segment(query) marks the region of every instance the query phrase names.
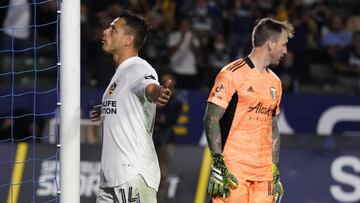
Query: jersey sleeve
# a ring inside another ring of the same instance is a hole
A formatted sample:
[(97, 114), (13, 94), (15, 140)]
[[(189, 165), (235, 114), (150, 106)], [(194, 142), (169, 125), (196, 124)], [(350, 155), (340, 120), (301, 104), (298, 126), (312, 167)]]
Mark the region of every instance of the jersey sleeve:
[(232, 77), (228, 71), (224, 70), (217, 75), (217, 76), (213, 87), (210, 93), (209, 97), (207, 101), (215, 104), (225, 109), (226, 109), (233, 95), (236, 91), (235, 83), (234, 82)]
[(277, 96), (276, 110), (275, 114), (277, 117), (280, 113), (280, 106), (282, 95), (282, 85), (280, 79), (278, 82), (278, 86), (277, 84), (278, 88), (277, 89), (279, 90), (278, 97)]
[(136, 74), (134, 82), (131, 85), (131, 91), (139, 97), (148, 100), (145, 94), (145, 90), (148, 85), (150, 84), (154, 84), (159, 85), (158, 78), (158, 76), (155, 70), (148, 68), (146, 69), (141, 69), (134, 71), (134, 74)]

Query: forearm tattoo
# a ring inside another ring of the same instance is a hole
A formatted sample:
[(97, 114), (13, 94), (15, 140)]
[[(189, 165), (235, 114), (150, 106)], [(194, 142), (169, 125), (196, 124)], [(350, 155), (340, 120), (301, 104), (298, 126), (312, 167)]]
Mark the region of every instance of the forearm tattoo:
[(222, 153), (221, 137), (221, 133), (220, 126), (219, 122), (225, 111), (225, 109), (221, 108), (221, 107), (211, 103), (208, 103), (206, 111), (204, 120), (204, 124), (205, 132), (209, 147), (211, 152), (217, 154)]
[(273, 163), (279, 163), (279, 159), (280, 143), (280, 136), (278, 126), (278, 116), (273, 116), (272, 119), (272, 147)]

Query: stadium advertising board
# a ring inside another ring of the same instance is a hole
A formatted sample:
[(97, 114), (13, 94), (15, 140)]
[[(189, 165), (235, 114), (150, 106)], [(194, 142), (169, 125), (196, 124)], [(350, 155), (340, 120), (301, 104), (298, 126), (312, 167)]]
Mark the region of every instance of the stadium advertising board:
[[(337, 134), (345, 134), (358, 135), (360, 131), (360, 96), (332, 96), (318, 95), (314, 96), (308, 95), (283, 95), (281, 109), (280, 131), (284, 134), (301, 134), (305, 133), (310, 134), (328, 135)], [(177, 95), (184, 104), (183, 113), (179, 120), (178, 125), (182, 130), (177, 131), (178, 136), (177, 143), (197, 144), (202, 135), (203, 118), (205, 111), (208, 94), (203, 91), (196, 91), (178, 90)], [(83, 117), (88, 117), (88, 111), (92, 105), (99, 104), (102, 93), (101, 91), (85, 90), (82, 93), (82, 107)]]
[[(285, 136), (280, 158), (281, 162), (280, 169), (285, 191), (283, 202), (300, 203), (339, 203), (360, 202), (360, 151), (357, 146), (360, 142), (359, 138), (352, 138), (346, 142), (340, 142), (338, 137), (330, 139), (326, 137), (317, 137), (318, 141), (308, 137)], [(174, 203), (194, 202), (198, 203), (208, 202), (209, 198), (205, 193), (206, 189), (207, 179), (201, 179), (208, 170), (209, 166), (205, 160), (204, 151), (203, 147), (196, 146), (176, 145), (173, 152), (172, 164), (167, 182), (167, 202)], [(18, 202), (28, 202), (34, 198), (38, 202), (44, 202), (56, 198), (58, 186), (54, 181), (54, 174), (58, 175), (55, 179), (59, 180), (58, 173), (59, 166), (55, 160), (41, 160), (37, 161), (27, 161), (22, 176)], [(81, 202), (94, 202), (99, 185), (100, 153), (101, 147), (97, 145), (82, 145), (81, 152), (81, 165), (80, 186)], [(5, 176), (1, 175), (0, 182), (1, 189), (0, 202), (6, 202), (11, 171), (5, 156), (11, 157), (11, 144), (0, 144), (1, 169), (5, 172)], [(39, 158), (44, 154), (54, 154), (54, 146), (41, 144), (36, 146), (35, 152)], [(32, 160), (32, 147), (30, 143), (26, 160)]]
[[(317, 96), (295, 95), (283, 95), (282, 102), (279, 126), (280, 132), (284, 134), (315, 134), (328, 136), (333, 134), (352, 135), (360, 135), (360, 96)], [(196, 91), (178, 90), (177, 95), (183, 103), (182, 113), (175, 129), (177, 136), (175, 142), (181, 144), (198, 144), (201, 139), (203, 128), (203, 118), (206, 106), (207, 93), (203, 91)], [(88, 118), (88, 113), (91, 106), (101, 103), (102, 94), (102, 90), (84, 89), (81, 96), (82, 118)], [(38, 113), (52, 112), (56, 107), (55, 94), (40, 95), (37, 99), (37, 104), (36, 108)], [(25, 112), (32, 112), (32, 105), (28, 105), (34, 99), (25, 94), (21, 99), (14, 100), (14, 109), (21, 109)], [(5, 109), (10, 109), (11, 104), (11, 100), (1, 99), (0, 105), (6, 108), (0, 108), (0, 115), (4, 116), (9, 115), (9, 112), (5, 112)]]
[[(281, 111), (279, 125), (279, 129), (282, 134), (306, 134), (326, 136), (333, 135), (345, 135), (360, 136), (360, 96), (327, 96), (287, 95), (283, 95), (282, 100)], [(178, 90), (177, 95), (183, 103), (182, 113), (175, 128), (176, 137), (175, 142), (179, 144), (198, 144), (203, 138), (203, 119), (205, 111), (208, 94), (202, 91), (196, 91)], [(88, 117), (87, 113), (91, 106), (100, 103), (101, 91), (95, 92), (99, 95), (93, 93), (92, 91), (84, 90), (82, 96), (82, 105), (83, 117)]]

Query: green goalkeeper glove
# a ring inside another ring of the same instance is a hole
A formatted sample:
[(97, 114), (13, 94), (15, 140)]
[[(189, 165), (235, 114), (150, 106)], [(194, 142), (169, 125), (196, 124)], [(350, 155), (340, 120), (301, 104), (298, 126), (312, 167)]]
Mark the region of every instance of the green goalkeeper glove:
[(212, 162), (211, 170), (211, 174), (209, 180), (208, 188), (208, 192), (212, 197), (221, 196), (224, 198), (228, 197), (230, 194), (230, 188), (234, 189), (235, 188), (237, 187), (238, 183), (236, 178), (227, 168), (224, 162), (222, 154), (215, 154), (211, 153), (213, 164)]
[(284, 192), (283, 186), (280, 180), (280, 176), (279, 169), (277, 164), (273, 164), (272, 167), (273, 178), (274, 184), (274, 199), (276, 203), (280, 203)]

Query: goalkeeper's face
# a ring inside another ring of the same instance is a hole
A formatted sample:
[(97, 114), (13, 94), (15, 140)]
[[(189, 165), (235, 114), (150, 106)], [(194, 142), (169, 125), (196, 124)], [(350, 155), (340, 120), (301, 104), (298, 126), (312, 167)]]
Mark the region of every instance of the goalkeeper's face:
[(271, 61), (271, 64), (276, 65), (277, 65), (281, 62), (280, 61), (284, 56), (287, 52), (287, 49), (288, 35), (286, 31), (282, 31), (277, 41), (274, 42), (269, 53)]
[(113, 54), (117, 54), (122, 51), (125, 47), (129, 46), (129, 39), (130, 35), (126, 34), (124, 30), (124, 27), (126, 24), (125, 20), (120, 18), (116, 18), (110, 25), (108, 28), (103, 31), (102, 44), (102, 49), (106, 52)]

